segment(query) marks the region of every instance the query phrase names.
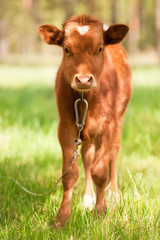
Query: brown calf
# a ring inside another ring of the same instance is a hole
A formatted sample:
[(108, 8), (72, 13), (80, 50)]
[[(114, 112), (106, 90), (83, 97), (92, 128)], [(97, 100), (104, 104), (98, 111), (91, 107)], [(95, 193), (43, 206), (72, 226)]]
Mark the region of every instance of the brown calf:
[[(82, 147), (81, 151), (85, 170), (85, 180), (84, 205), (91, 208), (94, 202), (95, 194), (94, 195), (93, 181), (96, 187), (96, 209), (99, 214), (102, 211), (106, 212), (106, 202), (104, 196), (106, 184), (110, 184), (110, 189), (116, 191), (117, 187), (116, 180), (116, 162), (118, 153), (120, 146), (120, 139), (123, 116), (131, 95), (131, 74), (129, 64), (123, 48), (119, 43), (123, 40), (128, 31), (128, 26), (121, 24), (112, 25), (108, 28), (98, 20), (87, 16), (81, 16), (77, 17), (73, 17), (68, 21), (63, 24), (63, 30), (61, 31), (56, 27), (52, 25), (43, 25), (38, 28), (39, 35), (46, 43), (58, 45), (63, 48), (63, 59), (57, 74), (55, 89), (60, 120), (58, 131), (58, 135), (62, 150), (63, 156), (63, 164), (62, 173), (71, 165), (72, 153), (74, 146), (74, 141), (77, 136), (77, 128), (75, 124), (74, 104), (75, 100), (79, 98), (79, 93), (84, 91), (84, 96), (89, 105), (85, 126), (81, 135), (82, 141)], [(58, 225), (63, 226), (70, 215), (70, 205), (73, 187), (75, 186), (79, 173), (77, 159), (71, 169), (63, 178), (63, 198), (58, 215)], [(83, 105), (79, 111), (83, 113)]]

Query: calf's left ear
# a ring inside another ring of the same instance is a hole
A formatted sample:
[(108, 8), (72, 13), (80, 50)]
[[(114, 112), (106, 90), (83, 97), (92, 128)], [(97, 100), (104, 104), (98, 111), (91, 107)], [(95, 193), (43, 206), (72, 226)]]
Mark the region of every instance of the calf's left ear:
[(130, 28), (126, 25), (122, 24), (113, 24), (115, 25), (111, 25), (104, 33), (104, 42), (106, 45), (109, 44), (116, 44), (121, 42), (125, 37), (129, 29)]
[(38, 33), (43, 41), (47, 43), (48, 44), (57, 45), (62, 46), (63, 42), (63, 32), (59, 30), (56, 26), (52, 25), (43, 25), (38, 27)]

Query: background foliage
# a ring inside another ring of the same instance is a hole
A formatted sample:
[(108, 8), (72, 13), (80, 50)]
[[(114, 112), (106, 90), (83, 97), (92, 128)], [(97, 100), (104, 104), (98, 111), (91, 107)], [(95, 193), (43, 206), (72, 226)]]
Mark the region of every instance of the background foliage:
[(155, 50), (160, 56), (160, 25), (159, 21), (160, 11), (160, 0), (100, 0), (102, 1), (94, 0), (48, 0), (50, 1), (44, 0), (1, 0), (0, 13), (0, 56), (1, 60), (6, 59), (9, 54), (14, 53), (24, 54), (39, 53), (47, 50), (43, 46), (37, 34), (37, 29), (38, 25), (46, 23), (54, 24), (60, 27), (62, 23), (73, 15), (84, 14), (91, 14), (106, 23), (111, 24), (119, 22), (129, 24), (130, 30), (126, 43), (126, 45), (131, 54), (132, 54), (138, 51)]

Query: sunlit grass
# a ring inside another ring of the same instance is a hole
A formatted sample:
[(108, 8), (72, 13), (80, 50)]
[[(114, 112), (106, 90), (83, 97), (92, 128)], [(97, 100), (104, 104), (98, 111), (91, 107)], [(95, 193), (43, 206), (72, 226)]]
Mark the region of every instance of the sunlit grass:
[(160, 86), (160, 67), (159, 65), (156, 65), (152, 66), (138, 66), (133, 68), (133, 84), (137, 86), (141, 86), (152, 87)]
[(4, 65), (0, 65), (0, 73), (1, 71), (0, 84), (1, 88), (5, 88), (9, 87), (14, 88), (19, 88), (23, 87), (27, 85), (32, 86), (32, 85), (45, 86), (50, 86), (53, 84), (55, 75), (57, 70), (56, 71), (56, 67), (41, 66), (37, 65), (26, 66), (22, 65), (23, 66), (12, 65), (8, 65), (2, 64)]
[[(104, 239), (160, 239), (160, 142), (159, 132), (160, 126), (160, 106), (159, 102), (160, 90), (159, 82), (156, 82), (156, 87), (150, 87), (150, 84), (144, 85), (145, 79), (147, 84), (152, 75), (159, 77), (159, 71), (158, 67), (148, 68), (137, 68), (133, 69), (133, 78), (143, 81), (140, 88), (134, 79), (134, 89), (132, 98), (125, 117), (122, 135), (122, 145), (118, 162), (118, 175), (119, 197), (113, 201), (108, 200), (108, 212), (106, 216), (100, 217), (95, 216), (94, 214), (84, 210), (82, 206), (82, 198), (84, 187), (84, 174), (81, 159), (79, 160), (80, 172), (79, 181), (74, 191), (72, 205), (72, 214), (69, 224), (63, 229), (55, 230), (53, 227), (61, 200), (62, 194), (62, 184), (58, 185), (51, 195), (39, 198), (28, 195), (12, 182), (2, 178), (0, 182), (0, 239), (61, 239), (87, 239), (91, 240)], [(58, 119), (55, 100), (53, 93), (53, 86), (52, 69), (45, 66), (28, 67), (20, 66), (9, 66), (1, 65), (0, 71), (0, 177), (11, 177), (17, 179), (23, 185), (32, 191), (39, 193), (44, 192), (51, 188), (61, 174), (61, 153), (57, 138), (57, 129)]]

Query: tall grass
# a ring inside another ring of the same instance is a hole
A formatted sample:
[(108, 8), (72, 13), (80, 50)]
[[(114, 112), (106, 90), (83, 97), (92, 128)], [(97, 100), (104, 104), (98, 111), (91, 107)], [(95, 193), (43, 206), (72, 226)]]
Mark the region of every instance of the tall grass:
[(10, 240), (13, 239), (44, 239), (87, 239), (91, 240), (104, 239), (160, 239), (160, 139), (159, 135), (160, 129), (160, 83), (157, 81), (151, 88), (151, 84), (144, 85), (145, 79), (149, 79), (148, 74), (151, 76), (158, 72), (160, 77), (160, 71), (158, 67), (150, 68), (137, 68), (133, 69), (133, 79), (141, 79), (141, 83), (137, 84), (135, 80), (133, 95), (125, 117), (122, 136), (122, 145), (119, 156), (118, 165), (118, 174), (119, 196), (108, 201), (108, 212), (106, 216), (98, 217), (91, 212), (84, 210), (82, 206), (82, 197), (84, 189), (84, 173), (81, 159), (79, 160), (80, 174), (79, 181), (74, 191), (72, 203), (72, 215), (68, 224), (65, 228), (57, 230), (53, 228), (57, 212), (61, 202), (62, 192), (62, 186), (60, 183), (51, 195), (39, 198), (31, 196), (25, 193), (14, 183), (5, 179), (4, 177), (11, 177), (18, 180), (22, 185), (31, 190), (38, 193), (47, 191), (56, 181), (61, 174), (61, 153), (57, 138), (57, 126), (58, 122), (56, 105), (52, 87), (51, 73), (51, 68), (39, 66), (32, 66), (28, 67), (20, 66), (8, 66), (0, 65), (0, 167), (0, 177), (2, 177), (0, 183), (0, 239)]

